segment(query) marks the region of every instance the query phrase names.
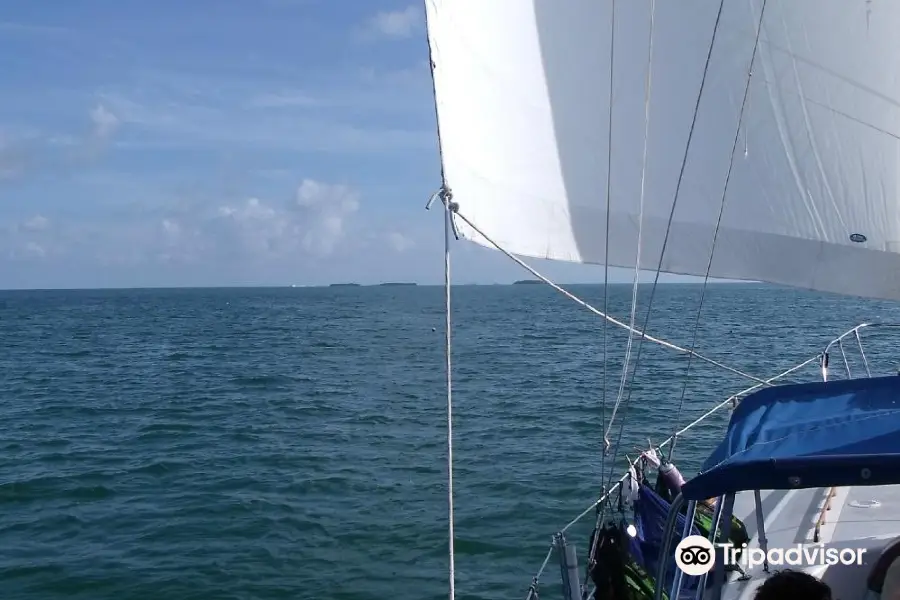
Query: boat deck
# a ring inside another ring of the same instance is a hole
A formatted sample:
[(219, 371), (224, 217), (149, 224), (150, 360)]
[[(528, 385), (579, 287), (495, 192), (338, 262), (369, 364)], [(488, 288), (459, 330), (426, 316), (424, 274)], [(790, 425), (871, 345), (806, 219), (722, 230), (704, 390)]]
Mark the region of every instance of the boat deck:
[[(770, 573), (783, 568), (801, 569), (820, 578), (831, 586), (834, 599), (845, 600), (863, 599), (866, 595), (868, 574), (886, 544), (900, 536), (900, 484), (887, 486), (835, 488), (821, 526), (819, 540), (827, 548), (866, 548), (861, 565), (807, 566), (770, 566)], [(787, 549), (800, 544), (813, 544), (815, 527), (823, 511), (829, 492), (828, 488), (766, 491), (761, 493), (764, 526), (769, 548)], [(723, 600), (751, 600), (756, 589), (767, 577), (760, 564), (752, 568), (744, 567), (751, 579), (739, 582), (735, 576), (726, 584), (722, 594)], [(759, 547), (757, 519), (753, 492), (742, 492), (735, 497), (734, 514), (743, 521), (751, 537), (750, 548)]]

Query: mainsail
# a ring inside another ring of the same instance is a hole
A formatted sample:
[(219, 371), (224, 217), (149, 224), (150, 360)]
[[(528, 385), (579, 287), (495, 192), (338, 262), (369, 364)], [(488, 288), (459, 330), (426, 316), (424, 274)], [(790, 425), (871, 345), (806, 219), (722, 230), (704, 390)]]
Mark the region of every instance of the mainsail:
[[(900, 299), (900, 35), (900, 3), (893, 0), (767, 0), (746, 103), (742, 108), (762, 9), (761, 0), (727, 1), (716, 27), (720, 0), (660, 0), (656, 6), (652, 58), (648, 52), (650, 2), (630, 1), (616, 3), (613, 82), (610, 90), (610, 0), (426, 0), (427, 20), (445, 181), (461, 214), (504, 250), (524, 256), (635, 268), (641, 224), (640, 269), (673, 273), (759, 281), (873, 298)], [(646, 167), (644, 171), (645, 87), (652, 59)], [(457, 224), (462, 237), (491, 245), (463, 222)], [(609, 238), (607, 244), (607, 177), (610, 185)], [(612, 98), (611, 144), (606, 116)], [(706, 78), (688, 143), (704, 71)], [(716, 35), (708, 65), (710, 34)]]

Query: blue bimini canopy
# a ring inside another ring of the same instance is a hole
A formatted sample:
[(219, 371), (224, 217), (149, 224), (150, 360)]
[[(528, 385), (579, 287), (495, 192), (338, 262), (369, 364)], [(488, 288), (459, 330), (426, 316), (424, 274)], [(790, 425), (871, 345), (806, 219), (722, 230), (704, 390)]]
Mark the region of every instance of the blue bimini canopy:
[(705, 462), (699, 475), (683, 485), (682, 493), (687, 500), (700, 500), (740, 491), (900, 483), (900, 377), (892, 376), (769, 387), (747, 397), (734, 410), (724, 439)]

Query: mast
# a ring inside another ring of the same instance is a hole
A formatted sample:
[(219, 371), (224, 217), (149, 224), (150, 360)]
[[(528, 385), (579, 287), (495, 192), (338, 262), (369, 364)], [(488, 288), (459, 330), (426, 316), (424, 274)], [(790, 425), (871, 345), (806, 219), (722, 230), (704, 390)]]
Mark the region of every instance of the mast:
[(441, 187), (425, 206), (429, 210), (435, 198), (439, 196), (444, 208), (444, 299), (445, 321), (445, 367), (446, 389), (447, 445), (447, 479), (449, 571), (449, 600), (455, 600), (455, 532), (453, 476), (453, 390), (452, 367), (452, 322), (451, 299), (451, 263), (450, 240), (451, 232), (456, 236), (453, 215), (456, 209), (451, 201), (452, 196), (446, 180), (441, 139), (441, 130), (434, 74), (435, 64), (432, 52), (431, 38), (428, 25), (428, 0), (425, 0), (426, 36), (435, 112), (436, 128), (441, 168)]

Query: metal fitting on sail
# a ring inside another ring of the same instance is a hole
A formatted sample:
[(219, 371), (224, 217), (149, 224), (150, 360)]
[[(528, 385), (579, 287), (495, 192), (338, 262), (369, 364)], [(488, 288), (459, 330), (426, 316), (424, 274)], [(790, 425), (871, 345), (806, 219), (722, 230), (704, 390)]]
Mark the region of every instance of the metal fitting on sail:
[(458, 203), (452, 201), (453, 194), (449, 188), (443, 186), (431, 195), (425, 206), (425, 210), (430, 210), (435, 200), (440, 198), (442, 203), (450, 214), (450, 226), (455, 239), (459, 240), (460, 238), (454, 216), (459, 211), (459, 207)]
[(452, 190), (442, 186), (441, 193), (441, 197), (446, 209), (449, 213), (450, 224), (453, 235), (456, 240), (460, 240), (460, 236), (457, 227), (455, 216), (459, 212), (459, 207), (458, 203), (452, 201), (453, 195)]
[(539, 600), (538, 589), (538, 581), (537, 577), (533, 577), (531, 585), (526, 600)]

